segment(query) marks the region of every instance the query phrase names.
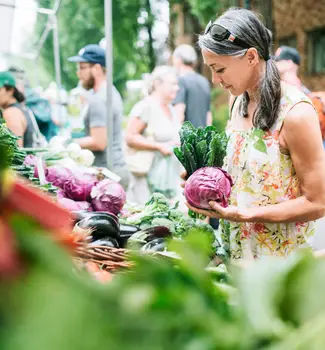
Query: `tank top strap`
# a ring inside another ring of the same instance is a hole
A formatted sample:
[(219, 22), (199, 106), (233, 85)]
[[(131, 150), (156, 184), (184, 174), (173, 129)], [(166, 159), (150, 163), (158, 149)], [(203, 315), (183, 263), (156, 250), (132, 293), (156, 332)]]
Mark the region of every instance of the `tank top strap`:
[(281, 85), (282, 91), (282, 95), (280, 103), (280, 107), (279, 114), (277, 120), (274, 125), (271, 129), (273, 131), (281, 131), (284, 121), (287, 115), (292, 108), (299, 103), (304, 102), (311, 104), (313, 106), (311, 100), (305, 94), (295, 87), (283, 83)]

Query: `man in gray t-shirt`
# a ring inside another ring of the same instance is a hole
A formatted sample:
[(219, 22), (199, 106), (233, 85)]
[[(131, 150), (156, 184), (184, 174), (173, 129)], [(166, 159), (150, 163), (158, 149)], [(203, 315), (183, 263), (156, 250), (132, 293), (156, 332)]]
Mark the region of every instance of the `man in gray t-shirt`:
[(173, 54), (173, 64), (179, 74), (179, 91), (173, 103), (177, 114), (181, 122), (186, 121), (190, 121), (195, 127), (211, 125), (212, 119), (210, 109), (210, 85), (207, 79), (193, 70), (197, 60), (197, 54), (192, 46), (183, 44), (176, 48)]
[[(102, 127), (106, 129), (107, 125), (106, 114), (106, 82), (104, 82), (98, 91), (90, 95), (88, 99), (88, 103), (87, 112), (85, 118), (85, 134), (90, 136), (92, 128), (100, 128)], [(121, 96), (117, 90), (113, 85), (112, 96), (112, 103), (113, 107), (112, 111), (113, 117), (113, 160), (112, 158), (113, 168), (118, 168), (123, 167), (125, 163), (121, 145), (122, 141), (122, 134), (121, 127), (123, 107)], [(107, 147), (103, 150), (97, 150), (93, 151), (95, 158), (94, 166), (106, 167), (107, 154)]]
[[(108, 143), (107, 136), (107, 119), (106, 96), (105, 50), (98, 45), (91, 44), (80, 50), (78, 55), (68, 58), (72, 62), (77, 62), (77, 75), (84, 88), (88, 90), (92, 90), (88, 97), (88, 104), (85, 119), (85, 128), (86, 136), (74, 140), (83, 148), (91, 150), (95, 156), (95, 161), (94, 165), (100, 167), (107, 167), (107, 147)], [(122, 150), (122, 116), (123, 108), (121, 96), (113, 85), (112, 96), (113, 134), (112, 171), (121, 177), (121, 184), (126, 188), (128, 181), (128, 174)]]

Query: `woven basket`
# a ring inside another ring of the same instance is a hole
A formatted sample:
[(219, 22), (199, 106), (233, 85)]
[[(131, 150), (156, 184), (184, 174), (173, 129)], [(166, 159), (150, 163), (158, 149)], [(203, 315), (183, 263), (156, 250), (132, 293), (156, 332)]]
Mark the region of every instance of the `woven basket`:
[(103, 246), (96, 246), (84, 244), (79, 246), (78, 246), (75, 252), (75, 259), (81, 263), (90, 261), (98, 264), (100, 268), (107, 271), (112, 272), (122, 269), (129, 268), (132, 266), (132, 263), (126, 260), (128, 253), (127, 249), (122, 249)]

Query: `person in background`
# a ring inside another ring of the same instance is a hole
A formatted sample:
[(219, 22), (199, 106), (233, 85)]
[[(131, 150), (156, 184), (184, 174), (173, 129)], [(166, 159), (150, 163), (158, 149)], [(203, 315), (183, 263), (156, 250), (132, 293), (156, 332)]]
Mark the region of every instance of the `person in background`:
[(207, 79), (195, 71), (194, 69), (197, 62), (197, 55), (193, 47), (189, 45), (184, 44), (177, 47), (173, 53), (172, 60), (174, 66), (179, 76), (179, 90), (173, 102), (175, 109), (175, 111), (181, 123), (185, 121), (189, 121), (196, 127), (204, 127), (212, 124), (212, 115), (210, 111), (210, 85)]
[(300, 55), (296, 49), (292, 47), (286, 46), (280, 46), (275, 53), (275, 58), (276, 64), (280, 74), (281, 80), (291, 85), (295, 86), (307, 95), (310, 94), (310, 90), (305, 86), (303, 84), (298, 76), (298, 72), (301, 61)]
[(323, 142), (324, 148), (325, 148), (325, 91), (311, 92), (301, 81), (298, 75), (299, 66), (301, 62), (300, 56), (298, 52), (295, 48), (287, 46), (282, 46), (277, 49), (275, 55), (275, 59), (277, 67), (280, 73), (281, 80), (291, 85), (295, 86), (304, 93), (311, 99), (314, 106), (317, 112), (319, 119)]
[(26, 95), (25, 89), (26, 83), (26, 78), (24, 69), (21, 68), (17, 66), (13, 66), (13, 65), (8, 68), (8, 72), (10, 72), (14, 77), (16, 82), (16, 86), (17, 88), (22, 94)]
[(7, 126), (16, 136), (21, 137), (18, 141), (19, 146), (24, 147), (32, 147), (35, 136), (35, 131), (32, 119), (30, 114), (23, 103), (25, 99), (24, 95), (17, 89), (15, 79), (10, 72), (0, 72), (0, 107), (3, 113), (3, 117)]
[[(98, 45), (94, 44), (90, 44), (81, 49), (78, 55), (69, 58), (68, 61), (77, 63), (77, 75), (83, 87), (88, 90), (92, 90), (92, 93), (88, 95), (88, 108), (85, 118), (85, 130), (86, 136), (74, 139), (81, 147), (93, 151), (95, 157), (95, 161), (94, 165), (100, 167), (107, 167), (107, 148), (108, 144), (107, 135), (107, 118), (106, 95), (106, 73), (105, 50)], [(123, 107), (122, 98), (117, 90), (113, 85), (112, 94), (113, 128), (112, 171), (121, 177), (121, 185), (126, 189), (128, 185), (129, 177), (122, 149), (122, 119)]]
[(229, 206), (225, 208), (215, 201), (209, 202), (211, 210), (201, 210), (188, 205), (194, 212), (221, 219), (220, 234), (232, 260), (244, 259), (249, 260), (266, 256), (286, 256), (303, 247), (310, 247), (315, 230), (315, 220), (325, 215), (325, 154), (323, 148), (317, 114), (309, 98), (297, 88), (280, 80), (279, 71), (270, 52), (272, 40), (271, 33), (254, 12), (244, 9), (229, 9), (214, 21), (208, 24), (203, 34), (199, 36), (199, 43), (205, 64), (211, 68), (213, 84), (219, 84), (231, 94), (230, 105), (231, 115), (227, 126), (228, 142), (226, 155), (223, 168), (229, 173), (233, 180)]
[[(136, 104), (130, 112), (130, 117), (127, 128), (126, 139), (128, 147), (140, 150), (146, 150), (154, 152), (153, 162), (148, 174), (139, 175), (132, 173), (128, 195), (128, 200), (143, 204), (149, 199), (150, 192), (157, 191), (161, 192), (170, 198), (175, 197), (180, 191), (176, 173), (180, 173), (181, 169), (178, 161), (173, 154), (173, 148), (179, 141), (178, 131), (180, 127), (180, 123), (171, 104), (178, 90), (178, 85), (176, 73), (172, 67), (166, 66), (157, 66), (149, 77), (148, 86), (148, 96)], [(160, 169), (159, 173), (151, 173), (157, 169)]]
[[(16, 86), (19, 91), (24, 94), (25, 98), (24, 104), (33, 114), (35, 118), (37, 124), (36, 128), (40, 139), (44, 136), (46, 139), (48, 141), (57, 134), (57, 128), (52, 119), (51, 107), (49, 101), (45, 98), (40, 96), (40, 92), (35, 88), (31, 87), (27, 78), (25, 72), (22, 68), (15, 66), (10, 66), (8, 70), (14, 77), (16, 81)], [(45, 146), (46, 142), (40, 142), (44, 144), (42, 146)], [(41, 146), (38, 141), (38, 143), (36, 146)]]

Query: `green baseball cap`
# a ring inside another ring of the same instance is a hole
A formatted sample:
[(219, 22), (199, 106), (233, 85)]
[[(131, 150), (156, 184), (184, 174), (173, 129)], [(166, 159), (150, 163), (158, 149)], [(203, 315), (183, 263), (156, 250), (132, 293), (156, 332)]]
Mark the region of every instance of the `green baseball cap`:
[(6, 71), (7, 72), (0, 72), (0, 88), (4, 86), (16, 87), (16, 82), (14, 77), (11, 73)]

